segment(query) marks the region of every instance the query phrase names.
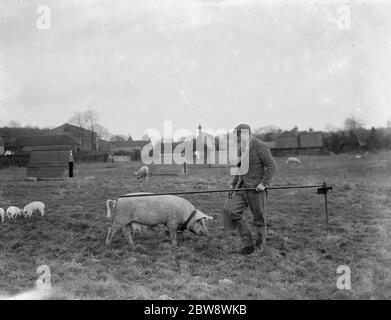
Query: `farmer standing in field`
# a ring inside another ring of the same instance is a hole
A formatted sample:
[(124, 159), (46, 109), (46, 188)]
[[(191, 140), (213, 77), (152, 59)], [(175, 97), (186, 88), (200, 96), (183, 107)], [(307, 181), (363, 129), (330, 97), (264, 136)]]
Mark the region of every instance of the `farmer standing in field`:
[[(267, 145), (263, 142), (255, 137), (251, 132), (250, 126), (246, 124), (240, 124), (235, 129), (237, 137), (238, 151), (240, 158), (238, 165), (238, 175), (235, 175), (230, 188), (255, 188), (255, 191), (244, 191), (230, 192), (228, 197), (232, 198), (231, 205), (231, 215), (234, 226), (239, 231), (244, 247), (238, 252), (241, 254), (250, 254), (255, 250), (255, 246), (260, 247), (262, 252), (266, 239), (266, 223), (265, 219), (266, 209), (266, 187), (268, 187), (272, 178), (276, 171), (276, 164)], [(244, 218), (244, 210), (249, 207), (253, 216), (253, 223), (257, 234), (254, 247), (253, 237), (250, 230)]]

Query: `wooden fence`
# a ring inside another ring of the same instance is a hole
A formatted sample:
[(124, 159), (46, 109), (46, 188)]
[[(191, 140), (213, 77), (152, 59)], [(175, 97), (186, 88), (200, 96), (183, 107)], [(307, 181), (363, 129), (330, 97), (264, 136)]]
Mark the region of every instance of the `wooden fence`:
[(29, 161), (30, 155), (28, 154), (24, 154), (22, 155), (14, 155), (0, 156), (0, 169), (12, 167), (26, 167)]
[[(14, 155), (0, 156), (0, 169), (12, 167), (27, 167), (30, 158), (30, 154), (17, 154), (19, 155)], [(95, 162), (107, 162), (109, 154), (107, 153), (75, 153), (73, 157), (75, 162), (79, 163), (84, 162), (90, 163)]]
[(109, 153), (75, 153), (73, 157), (74, 157), (74, 161), (78, 163), (83, 162), (91, 163), (92, 162), (106, 162), (108, 161)]

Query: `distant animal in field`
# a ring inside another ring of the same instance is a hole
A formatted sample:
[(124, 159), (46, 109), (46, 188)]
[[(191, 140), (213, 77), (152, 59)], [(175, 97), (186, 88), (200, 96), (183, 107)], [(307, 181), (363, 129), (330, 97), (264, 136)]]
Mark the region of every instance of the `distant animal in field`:
[(7, 209), (6, 214), (8, 218), (16, 219), (17, 217), (17, 216), (21, 215), (21, 209), (15, 206), (11, 206)]
[(297, 158), (293, 157), (289, 157), (286, 161), (286, 163), (290, 164), (288, 163), (297, 164), (301, 164), (301, 161)]
[(354, 156), (356, 157), (354, 158), (358, 159), (362, 159), (363, 157), (363, 155), (358, 154)]
[(42, 218), (45, 214), (45, 208), (46, 208), (44, 203), (39, 201), (35, 201), (30, 203), (24, 207), (22, 213), (24, 217), (28, 217), (29, 218), (31, 217), (33, 213), (38, 212)]
[(5, 213), (4, 209), (0, 207), (0, 219), (2, 223), (4, 222), (5, 214)]
[(137, 180), (139, 180), (141, 179), (145, 181), (149, 181), (151, 174), (149, 170), (148, 166), (142, 166), (135, 174), (137, 178)]
[[(122, 198), (116, 200), (107, 200), (107, 218), (112, 218), (112, 207), (116, 207), (113, 216), (113, 223), (109, 228), (106, 240), (106, 245), (110, 245), (113, 236), (122, 228), (131, 248), (134, 246), (131, 234), (132, 230), (138, 229), (144, 226), (153, 227), (159, 225), (166, 225), (169, 230), (172, 244), (177, 245), (178, 241), (177, 236), (179, 228), (187, 229), (197, 235), (202, 236), (208, 236), (208, 231), (204, 220), (214, 219), (204, 214), (193, 206), (190, 202), (183, 198), (170, 195), (161, 195), (161, 196)], [(188, 222), (188, 220), (193, 213), (193, 217)]]

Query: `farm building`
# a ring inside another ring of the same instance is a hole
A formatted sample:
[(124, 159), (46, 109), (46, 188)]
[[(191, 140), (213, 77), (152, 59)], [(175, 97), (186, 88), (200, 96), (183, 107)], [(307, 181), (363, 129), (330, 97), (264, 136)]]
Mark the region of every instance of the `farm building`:
[(29, 153), (34, 150), (45, 150), (62, 149), (71, 150), (74, 152), (80, 151), (80, 143), (74, 139), (67, 135), (54, 135), (48, 136), (43, 136), (21, 137), (12, 142), (8, 147), (7, 145), (7, 150), (17, 154), (24, 153)]
[[(202, 131), (201, 124), (198, 127), (196, 136), (188, 135), (190, 136), (185, 137), (179, 141), (174, 142), (170, 141), (160, 142), (160, 150), (159, 145), (155, 145), (154, 149), (156, 153), (160, 153), (160, 163), (175, 163), (175, 159), (182, 161), (184, 156), (186, 156), (186, 163), (198, 161), (206, 164), (209, 156), (212, 161), (218, 161), (218, 155), (215, 147), (213, 144), (215, 141), (215, 137)], [(151, 141), (141, 141), (143, 147)], [(154, 159), (158, 161), (158, 157)]]
[(274, 148), (277, 149), (298, 149), (299, 147), (299, 140), (297, 136), (293, 136), (291, 137), (287, 137), (277, 138), (277, 140), (275, 142)]
[(323, 148), (323, 137), (322, 132), (305, 132), (307, 133), (303, 133), (299, 134), (299, 148), (303, 149), (304, 148)]
[(50, 130), (44, 135), (53, 136), (66, 135), (70, 137), (78, 142), (80, 146), (80, 151), (85, 151), (90, 152), (99, 150), (99, 141), (98, 137), (96, 133), (90, 130), (86, 129), (67, 123)]
[(113, 143), (102, 139), (99, 139), (98, 142), (98, 151), (101, 152), (110, 152), (112, 149), (117, 147), (116, 144)]
[(112, 147), (111, 145), (110, 151), (113, 152), (123, 151), (124, 152), (134, 152), (137, 150), (141, 152), (141, 151), (145, 145), (146, 146), (150, 141), (142, 140), (129, 140), (127, 141), (111, 143)]
[(52, 150), (51, 149), (43, 150), (36, 150), (32, 151), (29, 162), (27, 166), (26, 177), (33, 177), (37, 179), (64, 178), (70, 176), (69, 166), (69, 162), (72, 158), (72, 154), (70, 150), (64, 149), (58, 150), (60, 149), (56, 148)]
[(323, 136), (322, 132), (288, 132), (285, 134), (280, 135), (275, 141), (269, 141), (265, 142), (270, 149), (273, 155), (277, 156), (279, 155), (284, 156), (290, 154), (318, 154), (323, 152), (324, 145)]
[(5, 151), (5, 136), (0, 133), (0, 156), (3, 155), (4, 155)]
[[(174, 159), (178, 159), (184, 156), (184, 149), (183, 151), (181, 147), (179, 152), (175, 149), (182, 143), (180, 142), (166, 142), (162, 143), (162, 141), (159, 146), (159, 144), (155, 144), (154, 143), (153, 148), (150, 152), (151, 157), (153, 154), (153, 161), (156, 163), (163, 163), (168, 164), (175, 163)], [(188, 141), (189, 144), (192, 141)]]
[(264, 142), (267, 146), (268, 148), (272, 150), (272, 149), (276, 149), (276, 142), (274, 141), (264, 141)]

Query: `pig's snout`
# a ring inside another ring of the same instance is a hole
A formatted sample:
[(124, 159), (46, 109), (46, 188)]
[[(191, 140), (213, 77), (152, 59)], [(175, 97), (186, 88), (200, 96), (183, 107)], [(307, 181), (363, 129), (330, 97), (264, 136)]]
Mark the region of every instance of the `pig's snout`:
[(197, 235), (202, 236), (208, 236), (208, 231), (206, 230), (200, 230), (197, 234)]
[(202, 229), (201, 232), (201, 236), (208, 236), (208, 230), (206, 228), (206, 227)]
[(190, 229), (193, 233), (199, 236), (208, 236), (208, 231), (205, 225), (202, 220), (198, 220), (200, 221), (196, 221)]

